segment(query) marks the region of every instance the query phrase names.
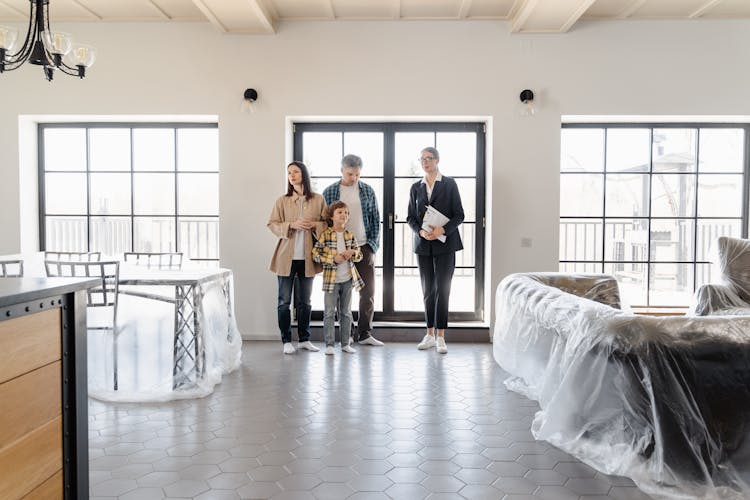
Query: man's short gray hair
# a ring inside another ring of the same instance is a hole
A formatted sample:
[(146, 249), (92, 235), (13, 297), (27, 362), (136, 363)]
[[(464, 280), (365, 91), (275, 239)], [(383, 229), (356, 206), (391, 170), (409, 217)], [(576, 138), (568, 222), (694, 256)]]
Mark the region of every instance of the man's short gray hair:
[(346, 154), (342, 159), (341, 163), (342, 167), (362, 168), (362, 160), (359, 156), (351, 154)]

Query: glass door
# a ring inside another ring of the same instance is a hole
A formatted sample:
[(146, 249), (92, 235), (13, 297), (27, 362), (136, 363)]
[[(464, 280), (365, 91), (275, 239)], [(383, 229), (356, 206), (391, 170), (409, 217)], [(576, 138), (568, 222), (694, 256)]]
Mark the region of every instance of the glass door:
[[(356, 154), (363, 159), (361, 180), (373, 187), (377, 195), (381, 218), (381, 245), (376, 255), (376, 278), (375, 321), (411, 321), (423, 319), (422, 293), (416, 260), (413, 250), (413, 233), (406, 222), (410, 186), (422, 178), (422, 170), (418, 159), (421, 149), (429, 146), (436, 147), (440, 153), (440, 172), (455, 179), (459, 187), (465, 214), (465, 221), (459, 228), (465, 249), (456, 254), (456, 270), (452, 284), (450, 321), (480, 320), (484, 318), (483, 292), (484, 288), (484, 194), (485, 146), (484, 125), (480, 123), (297, 123), (294, 129), (294, 157), (303, 161), (309, 167), (314, 191), (319, 192), (340, 179), (340, 160), (346, 154)], [(313, 289), (313, 316), (318, 319), (322, 317), (323, 300), (319, 275)], [(357, 311), (358, 297), (352, 299), (352, 310)]]

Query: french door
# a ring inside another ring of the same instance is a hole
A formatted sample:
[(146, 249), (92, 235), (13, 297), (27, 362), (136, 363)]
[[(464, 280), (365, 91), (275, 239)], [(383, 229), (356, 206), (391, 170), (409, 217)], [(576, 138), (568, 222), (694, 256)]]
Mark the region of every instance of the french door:
[[(294, 158), (302, 161), (309, 167), (314, 191), (321, 193), (329, 185), (340, 180), (340, 161), (345, 154), (356, 154), (364, 160), (360, 179), (373, 187), (376, 193), (381, 217), (380, 248), (376, 254), (376, 276), (375, 321), (414, 321), (423, 319), (423, 303), (418, 268), (412, 245), (413, 232), (406, 222), (410, 186), (421, 179), (423, 174), (418, 158), (422, 149), (429, 146), (437, 148), (440, 154), (440, 172), (455, 179), (458, 185), (466, 218), (459, 228), (465, 249), (456, 254), (456, 265), (450, 300), (450, 321), (484, 320), (485, 149), (484, 123), (426, 123), (295, 123), (294, 128)], [(313, 288), (313, 318), (322, 319), (323, 297), (320, 274)], [(358, 298), (355, 294), (352, 300), (352, 310), (357, 311)]]

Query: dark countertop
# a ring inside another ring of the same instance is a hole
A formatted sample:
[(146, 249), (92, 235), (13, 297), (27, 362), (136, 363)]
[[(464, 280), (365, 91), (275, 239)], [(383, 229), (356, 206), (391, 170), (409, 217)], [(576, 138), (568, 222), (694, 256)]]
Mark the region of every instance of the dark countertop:
[(100, 283), (100, 279), (84, 278), (0, 278), (0, 307), (6, 307), (21, 303), (69, 293), (93, 287)]

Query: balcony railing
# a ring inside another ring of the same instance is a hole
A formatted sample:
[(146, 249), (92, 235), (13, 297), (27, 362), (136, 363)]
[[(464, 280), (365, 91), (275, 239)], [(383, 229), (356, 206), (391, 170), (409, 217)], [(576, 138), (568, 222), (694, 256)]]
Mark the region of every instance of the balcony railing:
[[(90, 217), (90, 248), (88, 248), (89, 235), (87, 218), (83, 217), (47, 217), (45, 223), (46, 249), (60, 251), (98, 251), (108, 255), (114, 255), (129, 251), (154, 252), (169, 252), (180, 251), (193, 260), (219, 260), (219, 218), (179, 218), (179, 247), (178, 249), (174, 227), (175, 218), (158, 218), (138, 219), (133, 232), (131, 217)], [(134, 233), (136, 241), (131, 241)]]
[[(688, 224), (677, 224), (674, 231), (653, 231), (651, 238), (651, 260), (648, 259), (648, 246), (647, 219), (622, 222), (607, 221), (605, 230), (601, 221), (575, 220), (561, 220), (560, 225), (560, 260), (565, 262), (561, 264), (561, 271), (602, 272), (601, 262), (606, 262), (605, 272), (611, 272), (622, 284), (640, 282), (645, 279), (647, 265), (659, 264), (659, 261), (688, 263), (688, 266), (676, 264), (670, 268), (668, 264), (662, 264), (663, 269), (673, 269), (667, 273), (651, 275), (652, 286), (665, 290), (670, 288), (693, 291), (693, 271), (695, 285), (712, 282), (713, 267), (708, 263), (711, 258), (711, 247), (721, 235), (738, 237), (738, 224), (728, 221), (716, 221), (704, 219), (696, 226), (697, 237), (694, 243)], [(681, 251), (693, 255), (693, 246), (696, 241), (695, 263), (694, 270), (689, 268), (693, 263), (689, 259), (681, 258)], [(606, 231), (608, 254), (602, 256), (603, 231)], [(652, 257), (660, 250), (658, 260)]]

